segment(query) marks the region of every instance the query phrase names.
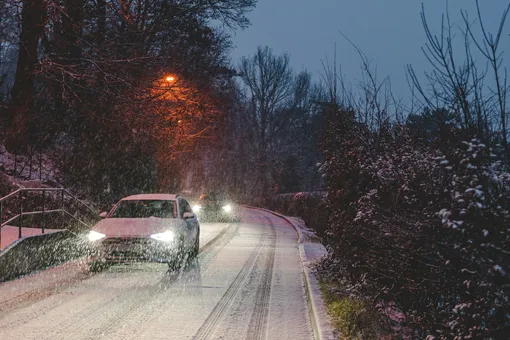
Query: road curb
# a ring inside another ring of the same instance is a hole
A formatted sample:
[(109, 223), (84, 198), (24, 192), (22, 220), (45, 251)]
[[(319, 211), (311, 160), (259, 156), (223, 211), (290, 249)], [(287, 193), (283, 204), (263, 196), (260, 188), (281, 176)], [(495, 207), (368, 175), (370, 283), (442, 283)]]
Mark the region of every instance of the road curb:
[(301, 228), (300, 228), (290, 219), (286, 216), (267, 209), (249, 206), (247, 205), (241, 205), (247, 208), (267, 212), (283, 219), (293, 227), (298, 236), (298, 244), (301, 264), (303, 269), (304, 280), (311, 321), (315, 338), (318, 340), (331, 340), (336, 339), (333, 332), (326, 310), (327, 310), (321, 294), (318, 281), (309, 266), (314, 263), (308, 259), (304, 247), (304, 239)]

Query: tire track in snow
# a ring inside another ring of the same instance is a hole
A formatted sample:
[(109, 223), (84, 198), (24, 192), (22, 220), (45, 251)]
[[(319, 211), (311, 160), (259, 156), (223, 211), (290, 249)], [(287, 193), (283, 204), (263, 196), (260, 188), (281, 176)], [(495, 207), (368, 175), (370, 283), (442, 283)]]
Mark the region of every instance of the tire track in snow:
[[(91, 298), (87, 298), (88, 292), (80, 292), (76, 293), (68, 290), (73, 288), (70, 286), (66, 289), (49, 295), (43, 301), (47, 302), (39, 308), (28, 307), (12, 312), (18, 314), (14, 321), (13, 319), (8, 317), (12, 314), (5, 314), (7, 323), (4, 323), (4, 318), (0, 318), (0, 328), (4, 328), (19, 327), (35, 320), (51, 312), (60, 308), (64, 308), (71, 304), (75, 304), (82, 299), (84, 304), (91, 303)], [(121, 293), (108, 297), (108, 299), (96, 300), (94, 304), (87, 306), (80, 304), (77, 305), (82, 308), (80, 311), (82, 317), (86, 318), (89, 315), (93, 315), (98, 306), (103, 305), (107, 305), (118, 297)], [(74, 314), (68, 315), (60, 319), (62, 325), (66, 325)]]
[(265, 338), (267, 327), (267, 323), (269, 311), (269, 306), (273, 273), (275, 258), (277, 238), (275, 226), (268, 217), (263, 215), (266, 219), (271, 228), (268, 247), (269, 247), (264, 268), (264, 271), (262, 276), (261, 283), (257, 289), (255, 305), (252, 314), (245, 339), (254, 340), (259, 340)]
[[(53, 267), (39, 273), (30, 274), (27, 276), (34, 276), (41, 275), (43, 278), (45, 274), (50, 272), (52, 281), (56, 277), (56, 279), (48, 284), (39, 285), (33, 288), (7, 299), (0, 301), (0, 315), (4, 316), (11, 313), (17, 309), (27, 305), (32, 304), (61, 292), (80, 282), (90, 278), (96, 274), (90, 272), (82, 265), (83, 259), (79, 259), (62, 265), (61, 268)], [(60, 274), (56, 270), (65, 268), (66, 266), (70, 266), (65, 270), (77, 271), (69, 276), (64, 275), (60, 278), (57, 277)], [(0, 284), (0, 290), (2, 286), (10, 284), (13, 281), (7, 281)]]
[[(201, 254), (207, 251), (215, 245), (221, 242), (222, 238), (224, 238), (225, 234), (230, 231), (233, 227), (233, 225), (231, 224), (227, 224), (217, 235), (212, 238), (202, 246), (201, 246), (199, 250), (199, 254)], [(236, 224), (236, 228), (235, 228), (237, 231), (238, 224)]]
[[(131, 288), (132, 291), (128, 293), (120, 289), (111, 297), (107, 299), (96, 299), (93, 304), (81, 310), (75, 308), (75, 312), (62, 319), (54, 333), (47, 334), (41, 339), (54, 340), (62, 340), (82, 338), (84, 334), (96, 333), (101, 334), (112, 326), (118, 320), (120, 321), (124, 317), (146, 303), (150, 303), (151, 297), (154, 297), (155, 287), (159, 287), (157, 283), (152, 283), (145, 291), (141, 292), (135, 288)], [(138, 278), (132, 278), (135, 283)], [(87, 292), (82, 296), (86, 297)], [(76, 298), (72, 301), (76, 302)]]
[(257, 245), (244, 264), (242, 268), (220, 300), (216, 305), (205, 321), (196, 333), (192, 339), (195, 340), (199, 340), (208, 339), (213, 332), (237, 294), (243, 282), (251, 271), (254, 264), (261, 252), (264, 244), (266, 244), (266, 235), (262, 234), (260, 239)]
[(209, 265), (216, 256), (233, 238), (238, 232), (239, 226), (238, 222), (234, 225), (230, 224), (220, 231), (220, 233), (200, 248), (198, 258), (200, 262), (201, 267), (201, 271), (205, 271)]

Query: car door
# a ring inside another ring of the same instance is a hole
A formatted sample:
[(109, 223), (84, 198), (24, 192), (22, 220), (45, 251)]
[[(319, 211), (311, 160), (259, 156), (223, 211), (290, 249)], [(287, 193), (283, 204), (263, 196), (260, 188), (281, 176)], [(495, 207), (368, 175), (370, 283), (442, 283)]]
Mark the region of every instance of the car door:
[(179, 202), (179, 214), (181, 218), (183, 218), (185, 213), (190, 213), (194, 215), (194, 217), (192, 218), (184, 219), (187, 224), (189, 228), (190, 232), (192, 238), (196, 238), (198, 236), (199, 230), (199, 225), (198, 220), (196, 216), (197, 215), (193, 213), (191, 205), (184, 199), (180, 197)]

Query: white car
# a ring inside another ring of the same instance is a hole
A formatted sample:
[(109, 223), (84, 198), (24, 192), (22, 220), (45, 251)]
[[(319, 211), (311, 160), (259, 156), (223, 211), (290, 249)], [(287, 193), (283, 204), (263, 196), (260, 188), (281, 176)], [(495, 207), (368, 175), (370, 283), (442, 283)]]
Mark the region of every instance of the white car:
[(147, 261), (158, 262), (166, 262), (172, 268), (179, 265), (185, 260), (193, 259), (198, 255), (200, 227), (197, 217), (190, 205), (184, 198), (177, 195), (163, 194), (141, 194), (124, 198), (115, 205), (109, 213), (104, 212), (100, 214), (103, 219), (90, 230), (86, 235), (87, 242), (92, 246), (93, 254), (89, 263), (92, 270), (97, 269), (107, 262)]

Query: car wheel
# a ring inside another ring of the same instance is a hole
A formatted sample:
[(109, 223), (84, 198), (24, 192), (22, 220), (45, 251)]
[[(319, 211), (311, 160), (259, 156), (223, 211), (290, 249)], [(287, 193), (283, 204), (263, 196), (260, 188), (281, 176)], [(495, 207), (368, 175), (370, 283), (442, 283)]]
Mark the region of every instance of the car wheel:
[(174, 258), (170, 259), (167, 263), (170, 270), (179, 270), (186, 261), (188, 256), (188, 254), (185, 250), (181, 244), (179, 251), (176, 254)]
[(93, 260), (88, 263), (90, 272), (99, 272), (103, 270), (106, 266), (106, 265), (105, 261), (101, 260)]
[(174, 259), (167, 262), (167, 263), (169, 270), (173, 271), (174, 270), (178, 269), (179, 265), (179, 261), (176, 259)]
[(198, 256), (199, 252), (199, 238), (197, 235), (197, 238), (193, 247), (191, 251), (190, 252), (188, 260), (190, 260), (194, 259)]

